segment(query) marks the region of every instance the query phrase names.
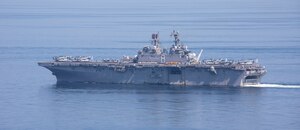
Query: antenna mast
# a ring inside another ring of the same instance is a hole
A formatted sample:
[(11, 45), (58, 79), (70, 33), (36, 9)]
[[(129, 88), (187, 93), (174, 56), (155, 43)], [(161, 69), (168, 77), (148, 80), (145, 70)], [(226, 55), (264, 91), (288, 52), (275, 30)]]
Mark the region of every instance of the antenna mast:
[(173, 30), (173, 31), (170, 36), (173, 36), (175, 40), (174, 39), (175, 45), (176, 46), (180, 44), (179, 33), (178, 31)]

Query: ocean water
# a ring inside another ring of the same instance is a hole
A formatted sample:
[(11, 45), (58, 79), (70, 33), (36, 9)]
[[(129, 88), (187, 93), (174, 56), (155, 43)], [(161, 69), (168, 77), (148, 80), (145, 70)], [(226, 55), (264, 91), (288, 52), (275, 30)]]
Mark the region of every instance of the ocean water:
[[(140, 0), (113, 0), (107, 1), (91, 0), (87, 1), (77, 0), (53, 0), (49, 1), (35, 0), (1, 0), (0, 7), (0, 129), (50, 129), (86, 129), (90, 130), (107, 129), (171, 129), (234, 129), (238, 130), (269, 129), (283, 129), (296, 130), (300, 129), (300, 77), (300, 0), (295, 0), (194, 0), (183, 1), (159, 0), (144, 1)], [(36, 62), (52, 60), (52, 56), (63, 55), (92, 55), (95, 59), (112, 58), (118, 58), (124, 55), (134, 56), (140, 48), (150, 43), (150, 34), (159, 31), (163, 47), (169, 47), (172, 43), (172, 39), (169, 35), (173, 29), (180, 31), (182, 41), (193, 51), (197, 53), (204, 48), (203, 59), (219, 58), (238, 59), (258, 58), (260, 63), (266, 66), (268, 73), (263, 77), (261, 85), (254, 85), (243, 88), (228, 88), (194, 87), (188, 86), (184, 87), (152, 85), (87, 84), (72, 84), (61, 86), (56, 85), (56, 80), (50, 71), (38, 66)]]

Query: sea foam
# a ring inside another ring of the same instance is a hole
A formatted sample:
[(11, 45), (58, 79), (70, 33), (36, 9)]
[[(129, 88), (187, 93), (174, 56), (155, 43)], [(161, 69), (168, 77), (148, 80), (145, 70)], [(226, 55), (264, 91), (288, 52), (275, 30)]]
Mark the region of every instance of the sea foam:
[(256, 85), (246, 85), (243, 87), (254, 87), (269, 88), (300, 88), (300, 85), (292, 85), (278, 84), (258, 84)]

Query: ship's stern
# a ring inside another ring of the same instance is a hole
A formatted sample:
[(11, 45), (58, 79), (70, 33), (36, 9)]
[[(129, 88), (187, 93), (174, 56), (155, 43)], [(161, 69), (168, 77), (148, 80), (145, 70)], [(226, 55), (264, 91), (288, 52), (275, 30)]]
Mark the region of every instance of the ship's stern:
[(245, 74), (244, 78), (241, 82), (241, 86), (254, 85), (260, 84), (261, 80), (261, 78), (265, 75), (267, 71), (264, 66), (250, 66), (245, 69)]

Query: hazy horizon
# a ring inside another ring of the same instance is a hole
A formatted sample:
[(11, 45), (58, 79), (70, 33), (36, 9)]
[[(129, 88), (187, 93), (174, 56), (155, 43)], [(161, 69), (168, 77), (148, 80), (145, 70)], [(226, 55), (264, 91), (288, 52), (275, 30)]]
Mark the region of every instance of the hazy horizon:
[(206, 47), (239, 46), (256, 47), (254, 46), (299, 47), (300, 37), (300, 1), (296, 0), (289, 0), (285, 1), (277, 0), (268, 0), (264, 1), (256, 0), (191, 0), (187, 1), (155, 0), (150, 1), (132, 0), (127, 1), (117, 0), (112, 0), (103, 2), (96, 0), (85, 1), (77, 0), (53, 0), (49, 1), (33, 0), (2, 0), (0, 6), (0, 47), (72, 47), (107, 48), (135, 48), (143, 46), (149, 42), (151, 33), (156, 32), (160, 32), (162, 44), (170, 44), (173, 40), (168, 36), (173, 29), (179, 30), (182, 36), (182, 40), (191, 47)]

